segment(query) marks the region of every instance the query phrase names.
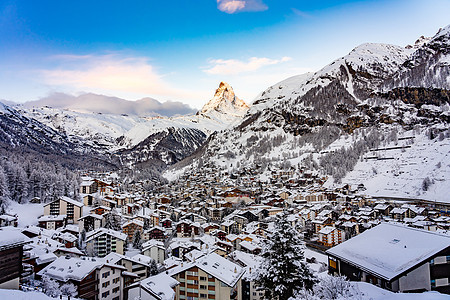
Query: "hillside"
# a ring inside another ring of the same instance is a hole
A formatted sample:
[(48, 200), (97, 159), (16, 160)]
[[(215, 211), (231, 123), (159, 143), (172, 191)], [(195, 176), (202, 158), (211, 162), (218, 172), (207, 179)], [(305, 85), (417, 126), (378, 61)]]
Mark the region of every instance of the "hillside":
[[(450, 62), (449, 47), (450, 25), (431, 38), (420, 38), (414, 46), (403, 47), (392, 45), (367, 43), (357, 47), (347, 55), (334, 61), (317, 72), (291, 77), (268, 88), (257, 97), (241, 123), (223, 133), (216, 134), (192, 161), (191, 167), (175, 167), (164, 174), (168, 179), (175, 178), (187, 169), (196, 167), (200, 156), (203, 163), (207, 162), (234, 173), (246, 167), (257, 171), (259, 180), (268, 181), (271, 170), (295, 168), (301, 169), (306, 168), (328, 178), (325, 187), (347, 183), (355, 186), (361, 183), (366, 185), (368, 195), (416, 198), (444, 201), (448, 188), (445, 184), (450, 166), (446, 163), (450, 149), (449, 113), (450, 97)], [(380, 149), (398, 147), (392, 150)]]

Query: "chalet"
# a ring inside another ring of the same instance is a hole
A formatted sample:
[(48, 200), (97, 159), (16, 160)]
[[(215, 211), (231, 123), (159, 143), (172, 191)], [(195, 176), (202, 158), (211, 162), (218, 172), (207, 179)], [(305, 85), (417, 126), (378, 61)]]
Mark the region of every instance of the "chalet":
[(125, 277), (129, 276), (123, 266), (109, 263), (105, 260), (98, 258), (92, 258), (84, 257), (78, 258), (67, 256), (62, 256), (53, 262), (38, 273), (39, 276), (47, 276), (61, 284), (70, 283), (74, 284), (77, 289), (79, 298), (88, 299), (123, 299), (124, 295), (123, 293), (124, 287)]
[(242, 267), (214, 253), (202, 257), (192, 262), (187, 263), (183, 263), (179, 266), (168, 270), (168, 274), (181, 283), (176, 288), (176, 299), (206, 298), (223, 299), (242, 299), (241, 279), (245, 271)]
[(389, 216), (391, 211), (393, 208), (390, 204), (378, 203), (374, 208), (374, 209), (377, 213), (377, 216)]
[(396, 207), (390, 211), (390, 216), (395, 220), (402, 220), (408, 216), (409, 214), (409, 209), (407, 208), (400, 208)]
[(327, 247), (331, 247), (339, 244), (343, 242), (345, 237), (345, 235), (343, 231), (337, 228), (329, 226), (327, 226), (323, 228), (318, 232), (319, 239), (317, 241)]
[(4, 215), (0, 215), (0, 227), (12, 226), (17, 227), (18, 223), (18, 219), (17, 216), (13, 216), (8, 214), (2, 214)]
[(0, 245), (0, 289), (19, 289), (20, 276), (22, 272), (23, 246), (29, 242), (29, 239), (19, 231), (10, 227), (6, 228), (0, 229), (0, 234), (1, 238)]
[(247, 241), (245, 240), (241, 242), (240, 241), (238, 249), (246, 253), (258, 255), (262, 250), (262, 248), (256, 243), (252, 241)]
[(200, 232), (200, 228), (201, 228), (200, 224), (192, 222), (189, 220), (182, 220), (176, 224), (176, 227), (177, 237), (185, 237), (198, 236)]
[(102, 215), (111, 211), (111, 208), (108, 206), (107, 206), (100, 205), (93, 208), (88, 212), (92, 214)]
[(201, 225), (202, 228), (204, 233), (206, 234), (210, 234), (213, 230), (220, 229), (220, 226), (218, 224), (212, 223), (206, 223)]
[(65, 226), (67, 222), (67, 216), (65, 215), (45, 215), (38, 218), (38, 226), (42, 228), (48, 229), (50, 230), (59, 228)]
[(166, 218), (162, 220), (161, 221), (161, 227), (165, 228), (166, 230), (168, 229), (172, 229), (172, 225), (173, 221), (171, 219), (167, 218)]
[(91, 178), (87, 177), (83, 177), (80, 186), (80, 194), (93, 194), (97, 192), (98, 190), (98, 186), (96, 181)]
[(450, 294), (448, 259), (450, 255), (450, 236), (388, 223), (383, 223), (351, 239), (326, 251), (328, 257), (329, 273), (334, 274), (345, 275), (349, 280), (368, 282), (394, 292), (415, 292), (435, 290), (444, 293)]
[(134, 235), (136, 230), (140, 231), (142, 233), (144, 225), (144, 223), (143, 222), (136, 219), (133, 219), (129, 221), (122, 225), (122, 230), (127, 236), (129, 241), (132, 241)]
[(103, 216), (101, 215), (95, 214), (91, 214), (80, 218), (78, 220), (79, 229), (80, 231), (85, 230), (85, 232), (89, 232), (89, 231), (98, 229), (104, 226), (105, 221)]
[(74, 235), (70, 233), (64, 233), (58, 232), (54, 234), (53, 233), (52, 238), (55, 240), (63, 244), (67, 248), (71, 248), (76, 246), (76, 243), (78, 238)]
[(142, 280), (150, 276), (150, 266), (153, 259), (147, 256), (142, 255), (138, 254), (132, 257), (127, 256), (112, 252), (105, 257), (108, 262), (113, 264), (122, 266), (126, 268), (126, 271), (132, 273), (136, 275), (138, 280)]
[(55, 216), (60, 215), (67, 215), (67, 223), (72, 224), (78, 224), (78, 219), (83, 216), (83, 208), (84, 204), (78, 201), (72, 199), (68, 197), (63, 196), (58, 199), (44, 205), (44, 215), (47, 216), (51, 215)]
[(153, 227), (147, 230), (144, 230), (143, 235), (143, 239), (146, 240), (155, 240), (164, 241), (167, 235), (166, 232), (165, 228), (158, 226), (153, 226)]

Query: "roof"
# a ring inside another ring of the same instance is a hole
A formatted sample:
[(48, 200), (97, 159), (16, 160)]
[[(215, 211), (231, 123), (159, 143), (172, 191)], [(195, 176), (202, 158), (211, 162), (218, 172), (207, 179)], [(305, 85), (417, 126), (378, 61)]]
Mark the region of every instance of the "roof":
[(211, 253), (205, 256), (204, 256), (193, 262), (189, 263), (184, 263), (183, 266), (179, 266), (168, 270), (168, 274), (172, 276), (189, 269), (193, 267), (197, 267), (207, 273), (213, 276), (230, 287), (234, 287), (246, 271), (242, 267), (222, 257), (215, 253)]
[(383, 223), (353, 238), (326, 251), (327, 254), (338, 258), (376, 276), (390, 281), (450, 246), (450, 237), (432, 232), (393, 224)]
[(179, 284), (179, 282), (165, 273), (161, 273), (156, 275), (149, 277), (145, 279), (140, 282), (140, 286), (150, 294), (157, 299), (164, 300), (171, 300), (175, 298), (175, 291), (172, 289)]
[(335, 230), (336, 228), (331, 226), (327, 226), (323, 228), (318, 232), (321, 234), (325, 234), (325, 235), (329, 234)]
[(85, 205), (83, 203), (70, 198), (65, 196), (61, 196), (59, 199), (48, 203), (44, 205), (44, 207), (51, 204), (52, 203), (56, 201), (61, 201), (59, 200), (64, 201), (70, 203), (76, 206), (81, 207)]
[(127, 236), (127, 235), (119, 231), (117, 231), (110, 229), (103, 228), (99, 228), (95, 230), (88, 233), (86, 237), (86, 242), (90, 241), (90, 240), (101, 236), (105, 234), (116, 238), (122, 240), (126, 240)]
[(65, 282), (69, 280), (81, 281), (94, 270), (104, 264), (104, 261), (100, 259), (86, 258), (78, 258), (61, 256), (37, 274), (42, 276), (46, 275), (57, 280)]
[(10, 248), (19, 246), (24, 244), (30, 241), (28, 237), (23, 234), (17, 229), (13, 227), (4, 227), (0, 229), (0, 250), (4, 248)]

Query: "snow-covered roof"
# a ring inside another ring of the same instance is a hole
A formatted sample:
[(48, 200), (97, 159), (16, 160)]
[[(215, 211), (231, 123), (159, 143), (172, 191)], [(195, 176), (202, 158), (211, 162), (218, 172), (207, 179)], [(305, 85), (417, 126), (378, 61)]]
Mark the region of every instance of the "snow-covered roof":
[(86, 241), (89, 241), (100, 236), (105, 235), (103, 234), (109, 235), (113, 237), (116, 237), (117, 239), (124, 240), (126, 239), (127, 235), (119, 231), (117, 231), (110, 229), (103, 228), (99, 228), (95, 230), (88, 233), (86, 237)]
[(171, 300), (175, 298), (175, 292), (173, 288), (179, 284), (179, 282), (165, 273), (162, 273), (149, 277), (145, 279), (140, 282), (140, 286), (158, 299), (163, 300)]
[(450, 237), (428, 231), (421, 230), (394, 224), (383, 223), (349, 240), (326, 251), (326, 253), (333, 256), (341, 259), (364, 270), (387, 280), (391, 280), (450, 246)]
[(325, 234), (325, 235), (329, 234), (335, 230), (336, 228), (331, 226), (327, 226), (323, 228), (318, 232), (321, 234)]
[(69, 280), (81, 281), (94, 270), (99, 267), (103, 264), (103, 260), (87, 258), (77, 258), (61, 256), (37, 274), (41, 276), (46, 275), (57, 280), (65, 282)]
[(38, 218), (39, 223), (40, 222), (46, 222), (65, 221), (63, 220), (67, 218), (67, 215), (45, 215)]
[(211, 253), (193, 262), (184, 264), (174, 268), (168, 270), (168, 274), (172, 276), (189, 269), (193, 267), (197, 267), (207, 273), (213, 276), (230, 287), (234, 287), (243, 275), (245, 271), (242, 267), (222, 257), (215, 253)]
[(13, 227), (4, 227), (0, 229), (0, 249), (5, 248), (10, 248), (8, 247), (22, 245), (26, 243), (31, 240), (28, 237), (23, 234), (17, 229)]

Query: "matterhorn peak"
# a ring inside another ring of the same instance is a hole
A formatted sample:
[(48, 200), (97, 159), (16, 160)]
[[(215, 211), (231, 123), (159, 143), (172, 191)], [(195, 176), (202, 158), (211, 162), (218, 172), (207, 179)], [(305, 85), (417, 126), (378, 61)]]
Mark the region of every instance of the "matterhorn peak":
[(224, 82), (220, 82), (219, 86), (215, 93), (213, 98), (205, 105), (203, 107), (198, 113), (206, 116), (210, 116), (212, 114), (216, 116), (217, 114), (228, 115), (235, 117), (241, 117), (245, 114), (249, 107), (245, 102), (237, 97), (234, 92), (232, 87), (228, 83)]

